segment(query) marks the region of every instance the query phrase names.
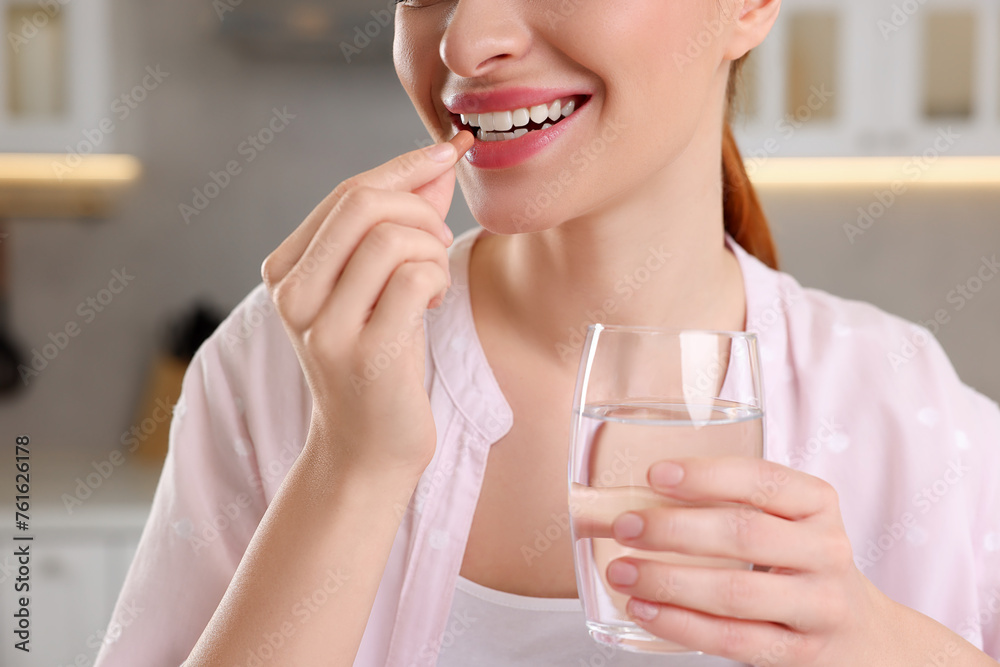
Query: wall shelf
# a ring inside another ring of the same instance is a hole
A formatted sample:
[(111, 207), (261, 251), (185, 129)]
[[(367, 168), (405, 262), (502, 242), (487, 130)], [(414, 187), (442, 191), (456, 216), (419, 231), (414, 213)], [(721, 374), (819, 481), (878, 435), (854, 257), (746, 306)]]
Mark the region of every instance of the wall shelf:
[(117, 201), (141, 176), (142, 166), (136, 157), (124, 154), (97, 154), (81, 156), (69, 154), (43, 153), (0, 153), (0, 218), (83, 218), (105, 217), (110, 213)]
[(932, 159), (916, 156), (912, 157), (800, 157), (772, 158), (758, 162), (753, 159), (745, 160), (748, 175), (756, 188), (867, 186), (893, 188), (899, 192), (920, 187), (1000, 187), (1000, 157), (982, 156), (939, 156)]

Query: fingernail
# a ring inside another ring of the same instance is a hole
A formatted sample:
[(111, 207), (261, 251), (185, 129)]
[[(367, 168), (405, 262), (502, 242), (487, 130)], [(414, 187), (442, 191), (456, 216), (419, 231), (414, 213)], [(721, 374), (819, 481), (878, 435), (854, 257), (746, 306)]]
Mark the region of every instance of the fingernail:
[(627, 604), (627, 612), (630, 616), (639, 620), (649, 621), (654, 619), (658, 614), (658, 606), (642, 600), (631, 598)]
[(454, 240), (454, 235), (451, 229), (446, 224), (444, 227), (446, 237), (447, 237), (449, 243)]
[(628, 512), (619, 516), (614, 522), (612, 527), (615, 538), (631, 539), (639, 536), (643, 532), (644, 522), (641, 516), (635, 513)]
[(638, 571), (637, 567), (630, 563), (618, 560), (610, 564), (607, 571), (607, 575), (609, 582), (617, 585), (626, 586), (631, 586), (637, 581), (638, 575)]
[(446, 162), (455, 158), (455, 148), (450, 142), (443, 142), (426, 148), (425, 151), (428, 157), (435, 161), (442, 162)]
[(684, 471), (682, 467), (672, 462), (660, 462), (653, 465), (649, 471), (649, 480), (651, 485), (655, 487), (668, 487), (675, 486), (681, 482), (684, 476)]

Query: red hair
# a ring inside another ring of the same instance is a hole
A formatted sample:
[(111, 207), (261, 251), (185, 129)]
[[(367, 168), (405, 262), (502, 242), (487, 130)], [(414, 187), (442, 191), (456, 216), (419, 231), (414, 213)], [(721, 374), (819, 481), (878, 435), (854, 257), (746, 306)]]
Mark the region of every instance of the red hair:
[(725, 229), (741, 247), (771, 268), (778, 269), (776, 250), (767, 220), (756, 194), (755, 190), (747, 175), (742, 157), (731, 130), (730, 117), (733, 111), (739, 76), (748, 54), (732, 63), (727, 89), (726, 110), (723, 125), (722, 164), (723, 199)]

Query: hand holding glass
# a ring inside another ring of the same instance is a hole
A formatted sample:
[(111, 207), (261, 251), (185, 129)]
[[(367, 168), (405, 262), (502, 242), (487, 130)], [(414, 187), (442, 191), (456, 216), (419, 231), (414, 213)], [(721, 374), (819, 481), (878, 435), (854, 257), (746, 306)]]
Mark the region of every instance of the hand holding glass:
[(756, 335), (750, 333), (691, 330), (674, 330), (594, 324), (589, 327), (576, 383), (569, 468), (569, 504), (577, 583), (592, 638), (634, 652), (698, 653), (682, 646), (652, 635), (631, 621), (625, 612), (628, 596), (611, 588), (605, 575), (610, 561), (625, 556), (689, 566), (749, 569), (752, 563), (672, 552), (641, 550), (622, 545), (612, 537), (611, 525), (621, 513), (656, 506), (688, 505), (654, 492), (647, 483), (647, 469), (657, 461), (681, 457), (764, 456), (764, 413)]

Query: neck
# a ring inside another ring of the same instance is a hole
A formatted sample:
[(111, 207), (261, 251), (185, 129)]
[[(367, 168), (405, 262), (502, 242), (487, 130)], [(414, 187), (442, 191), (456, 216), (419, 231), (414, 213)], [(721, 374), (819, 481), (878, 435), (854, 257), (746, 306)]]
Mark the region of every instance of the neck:
[[(684, 155), (633, 191), (621, 193), (597, 209), (548, 229), (513, 235), (484, 234), (474, 246), (473, 279), (478, 289), (490, 294), (488, 301), (504, 331), (561, 365), (576, 366), (589, 323), (732, 330), (745, 329), (745, 293), (738, 261), (725, 245), (719, 162), (721, 139), (714, 139), (715, 146), (690, 146)], [(713, 156), (695, 166), (695, 156)]]

